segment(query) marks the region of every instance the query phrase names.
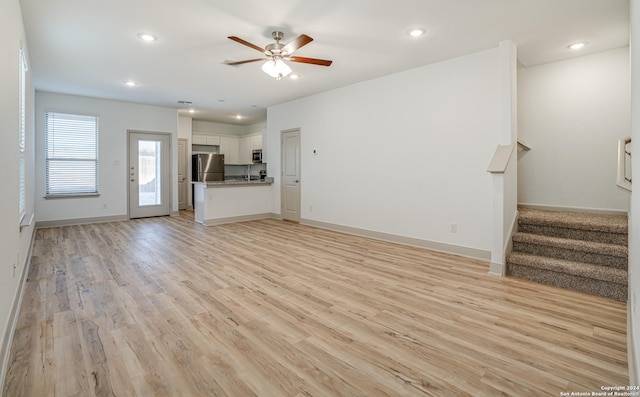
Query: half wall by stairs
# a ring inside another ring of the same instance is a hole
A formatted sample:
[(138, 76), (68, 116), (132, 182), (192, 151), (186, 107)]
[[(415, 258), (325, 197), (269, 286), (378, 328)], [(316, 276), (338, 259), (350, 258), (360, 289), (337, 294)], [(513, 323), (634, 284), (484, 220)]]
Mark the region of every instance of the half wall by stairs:
[(538, 282), (621, 300), (627, 300), (628, 253), (627, 244), (627, 233), (628, 225), (626, 216), (547, 211), (520, 208), (518, 220), (518, 232), (513, 235), (513, 250), (507, 257), (507, 275), (527, 279)]

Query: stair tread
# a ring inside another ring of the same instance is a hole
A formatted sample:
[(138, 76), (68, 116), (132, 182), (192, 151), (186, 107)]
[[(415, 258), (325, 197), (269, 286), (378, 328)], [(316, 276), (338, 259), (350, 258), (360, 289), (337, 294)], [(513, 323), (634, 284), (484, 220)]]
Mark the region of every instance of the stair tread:
[(628, 224), (627, 217), (623, 215), (596, 214), (576, 212), (554, 211), (547, 211), (528, 208), (519, 208), (519, 222), (534, 225), (549, 226), (605, 232), (626, 234), (628, 229)]
[(627, 246), (618, 244), (605, 243), (549, 236), (530, 233), (517, 232), (513, 234), (513, 242), (528, 243), (584, 252), (600, 254), (618, 257), (628, 257), (628, 250)]
[(546, 270), (578, 276), (621, 284), (627, 284), (627, 271), (623, 269), (618, 269), (610, 267), (591, 264), (573, 261), (517, 252), (512, 252), (507, 257), (507, 262), (522, 266), (528, 266)]

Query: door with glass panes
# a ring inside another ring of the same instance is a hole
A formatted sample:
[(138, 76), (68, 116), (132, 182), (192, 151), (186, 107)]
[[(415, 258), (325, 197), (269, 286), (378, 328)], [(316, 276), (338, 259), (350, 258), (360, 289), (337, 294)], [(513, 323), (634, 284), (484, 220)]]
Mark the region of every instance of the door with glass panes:
[(129, 162), (128, 166), (129, 194), (129, 218), (137, 218), (170, 215), (171, 206), (170, 199), (171, 190), (170, 185), (170, 134), (164, 134), (129, 132)]

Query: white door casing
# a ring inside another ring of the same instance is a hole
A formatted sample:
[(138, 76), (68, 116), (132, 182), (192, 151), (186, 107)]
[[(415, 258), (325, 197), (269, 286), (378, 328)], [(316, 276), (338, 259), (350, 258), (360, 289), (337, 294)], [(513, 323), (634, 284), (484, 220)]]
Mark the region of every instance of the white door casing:
[(281, 137), (282, 148), (281, 153), (282, 176), (281, 193), (281, 212), (284, 220), (300, 222), (300, 198), (301, 194), (300, 185), (300, 129), (291, 130), (283, 131)]
[(170, 149), (171, 141), (171, 134), (135, 132), (129, 131), (129, 158), (128, 171), (129, 193), (129, 218), (137, 218), (170, 215), (171, 205)]
[(178, 209), (183, 210), (187, 209), (188, 193), (188, 182), (187, 178), (188, 174), (188, 163), (187, 158), (188, 150), (187, 144), (188, 140), (181, 137), (178, 141), (178, 171), (177, 175), (178, 195)]

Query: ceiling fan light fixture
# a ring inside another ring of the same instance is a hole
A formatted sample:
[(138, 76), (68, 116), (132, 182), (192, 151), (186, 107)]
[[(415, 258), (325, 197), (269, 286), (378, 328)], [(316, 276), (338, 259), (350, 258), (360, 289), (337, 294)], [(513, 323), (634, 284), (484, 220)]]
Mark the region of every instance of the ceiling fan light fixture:
[(272, 59), (265, 62), (262, 66), (262, 70), (269, 75), (279, 80), (284, 77), (288, 76), (293, 70), (281, 59)]

